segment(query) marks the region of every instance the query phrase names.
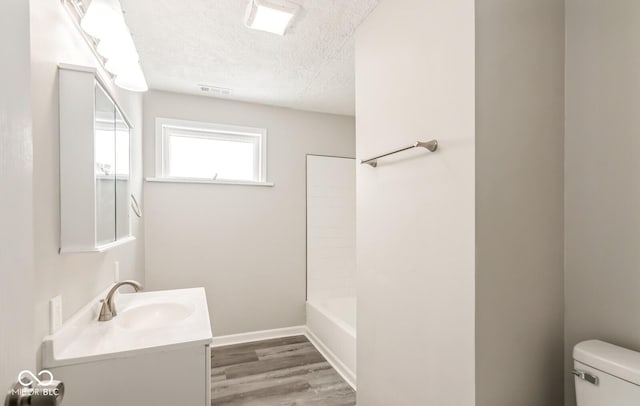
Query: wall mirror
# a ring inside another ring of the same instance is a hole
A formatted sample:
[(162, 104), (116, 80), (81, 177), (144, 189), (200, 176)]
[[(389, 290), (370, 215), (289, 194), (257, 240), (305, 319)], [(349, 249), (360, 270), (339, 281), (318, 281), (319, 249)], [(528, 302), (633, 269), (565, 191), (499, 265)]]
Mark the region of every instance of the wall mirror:
[(61, 252), (75, 252), (102, 251), (134, 239), (131, 235), (130, 214), (130, 124), (120, 109), (90, 68), (82, 69), (60, 66), (60, 112)]

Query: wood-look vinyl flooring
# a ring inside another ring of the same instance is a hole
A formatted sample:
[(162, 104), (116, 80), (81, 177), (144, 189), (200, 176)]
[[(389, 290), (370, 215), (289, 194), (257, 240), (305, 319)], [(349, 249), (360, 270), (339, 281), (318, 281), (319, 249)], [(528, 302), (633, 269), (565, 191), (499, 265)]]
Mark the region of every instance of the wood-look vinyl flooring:
[(304, 336), (297, 336), (212, 348), (212, 406), (352, 406), (356, 404), (356, 393), (342, 378)]

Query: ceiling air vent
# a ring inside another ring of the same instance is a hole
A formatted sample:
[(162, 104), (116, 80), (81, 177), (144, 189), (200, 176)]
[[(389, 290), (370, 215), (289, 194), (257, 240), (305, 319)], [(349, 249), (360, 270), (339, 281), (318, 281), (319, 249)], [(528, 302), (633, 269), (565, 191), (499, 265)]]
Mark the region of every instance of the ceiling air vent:
[(231, 89), (217, 86), (202, 84), (198, 84), (199, 89), (204, 93), (207, 93), (211, 95), (218, 96), (227, 96), (231, 95), (232, 91)]

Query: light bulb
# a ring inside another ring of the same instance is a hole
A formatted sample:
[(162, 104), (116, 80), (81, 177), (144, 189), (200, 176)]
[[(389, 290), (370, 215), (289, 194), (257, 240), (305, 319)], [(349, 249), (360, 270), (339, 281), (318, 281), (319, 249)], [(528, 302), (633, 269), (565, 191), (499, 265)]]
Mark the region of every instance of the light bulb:
[(84, 31), (91, 36), (98, 39), (102, 39), (109, 35), (109, 33), (120, 28), (119, 26), (124, 25), (124, 20), (121, 7), (118, 0), (92, 0), (81, 22), (81, 26)]
[(117, 76), (119, 73), (124, 71), (127, 67), (131, 65), (131, 62), (128, 63), (125, 61), (120, 60), (116, 59), (108, 59), (105, 64), (105, 69), (110, 73)]
[(115, 84), (120, 87), (124, 89), (136, 92), (144, 92), (148, 90), (148, 86), (146, 82), (145, 78), (139, 63), (136, 62), (135, 64), (130, 64), (122, 69), (117, 75), (115, 80)]
[(131, 36), (125, 28), (117, 33), (113, 33), (100, 40), (97, 49), (98, 53), (108, 59), (112, 59), (114, 58), (131, 60), (136, 63), (139, 59), (136, 49)]

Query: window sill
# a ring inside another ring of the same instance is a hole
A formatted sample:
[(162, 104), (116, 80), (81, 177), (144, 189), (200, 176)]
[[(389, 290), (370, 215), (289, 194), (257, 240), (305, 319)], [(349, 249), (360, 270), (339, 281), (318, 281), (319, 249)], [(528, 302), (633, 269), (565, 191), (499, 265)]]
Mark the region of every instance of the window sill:
[(145, 178), (145, 182), (166, 183), (177, 183), (200, 184), (230, 185), (251, 186), (274, 187), (274, 183), (270, 182), (241, 181), (208, 180), (202, 179), (176, 178)]

